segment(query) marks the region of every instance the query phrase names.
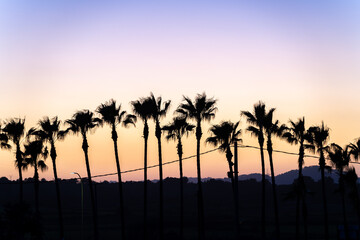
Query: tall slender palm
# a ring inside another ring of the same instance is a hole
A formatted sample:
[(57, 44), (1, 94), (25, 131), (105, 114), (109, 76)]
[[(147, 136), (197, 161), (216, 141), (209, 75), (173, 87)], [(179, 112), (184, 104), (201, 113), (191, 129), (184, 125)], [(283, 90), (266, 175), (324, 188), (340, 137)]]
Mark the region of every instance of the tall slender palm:
[(15, 156), (16, 154), (16, 160), (15, 164), (18, 169), (19, 175), (19, 179), (20, 190), (19, 199), (21, 204), (23, 201), (23, 178), (22, 176), (23, 162), (24, 164), (22, 154), (20, 148), (20, 142), (25, 133), (25, 119), (15, 118), (14, 118), (5, 122), (5, 127), (4, 125), (3, 131), (7, 136), (11, 142), (15, 145), (16, 149)]
[(233, 156), (231, 149), (231, 145), (238, 141), (242, 140), (238, 138), (241, 134), (241, 130), (236, 130), (240, 122), (233, 123), (229, 121), (225, 121), (217, 125), (213, 125), (210, 129), (212, 135), (206, 139), (206, 142), (216, 147), (219, 147), (219, 150), (225, 153), (229, 168), (228, 176), (231, 180), (233, 191), (233, 195), (235, 211), (235, 225), (236, 229), (237, 239), (239, 239), (239, 227), (238, 223), (239, 219), (239, 212), (238, 197), (237, 190), (235, 184), (238, 180), (234, 176), (234, 172), (233, 168), (234, 164), (232, 160)]
[(39, 120), (38, 124), (39, 128), (37, 129), (33, 129), (29, 130), (30, 135), (34, 135), (37, 139), (42, 141), (46, 144), (50, 144), (50, 156), (52, 161), (54, 178), (55, 179), (55, 183), (57, 199), (57, 203), (58, 213), (60, 228), (60, 239), (64, 239), (64, 230), (63, 219), (61, 199), (59, 180), (57, 174), (57, 153), (55, 143), (58, 140), (63, 140), (65, 132), (60, 130), (60, 126), (61, 122), (58, 117), (54, 117), (50, 119), (49, 117), (44, 117), (43, 119)]
[(215, 113), (217, 109), (215, 106), (216, 104), (216, 100), (212, 98), (208, 98), (205, 93), (201, 94), (197, 94), (193, 102), (189, 97), (184, 96), (184, 102), (180, 104), (176, 111), (180, 114), (196, 121), (196, 129), (197, 151), (197, 175), (198, 195), (197, 199), (198, 203), (198, 213), (199, 239), (202, 240), (205, 238), (204, 225), (204, 216), (203, 195), (201, 177), (200, 151), (200, 144), (202, 133), (201, 122), (205, 121), (209, 121), (215, 117)]
[(291, 144), (299, 145), (298, 170), (298, 174), (297, 187), (298, 189), (296, 199), (297, 197), (296, 204), (296, 239), (299, 239), (300, 203), (302, 200), (302, 207), (304, 226), (304, 230), (305, 238), (306, 240), (308, 235), (307, 228), (307, 216), (306, 193), (306, 188), (302, 172), (304, 163), (304, 159), (305, 149), (313, 149), (313, 146), (307, 142), (311, 138), (305, 127), (305, 117), (299, 119), (295, 122), (290, 119), (290, 126), (287, 130), (283, 135), (283, 139), (284, 138)]
[(151, 116), (152, 104), (150, 99), (148, 98), (140, 98), (139, 100), (133, 101), (131, 103), (132, 109), (134, 114), (143, 121), (144, 125), (143, 131), (144, 143), (144, 206), (143, 211), (144, 209), (144, 239), (147, 239), (147, 180), (147, 148), (149, 132), (148, 121), (149, 120)]
[(136, 116), (126, 113), (126, 111), (121, 111), (121, 105), (117, 107), (116, 101), (112, 99), (110, 101), (100, 105), (96, 110), (101, 116), (103, 123), (108, 124), (111, 128), (111, 137), (113, 141), (114, 147), (116, 166), (117, 167), (118, 183), (120, 202), (120, 207), (121, 229), (122, 239), (125, 239), (126, 235), (125, 234), (125, 229), (124, 207), (124, 203), (122, 183), (120, 163), (119, 159), (117, 142), (118, 136), (116, 128), (118, 124), (122, 124), (125, 128), (131, 124), (135, 126)]
[(254, 105), (253, 113), (246, 111), (242, 111), (241, 114), (246, 117), (247, 122), (251, 125), (247, 127), (247, 131), (251, 133), (251, 135), (257, 137), (260, 149), (261, 162), (262, 176), (262, 198), (261, 203), (262, 201), (261, 218), (261, 231), (262, 239), (266, 239), (265, 207), (265, 171), (264, 148), (264, 128), (266, 112), (265, 109), (265, 104), (260, 101)]
[(326, 149), (330, 160), (332, 165), (333, 165), (338, 172), (339, 176), (339, 189), (341, 194), (343, 215), (344, 227), (346, 239), (350, 239), (349, 236), (348, 225), (346, 215), (345, 195), (344, 176), (344, 171), (346, 171), (349, 165), (351, 153), (349, 148), (347, 145), (344, 150), (343, 148), (336, 144), (332, 143), (329, 148)]
[(88, 149), (89, 147), (87, 139), (87, 133), (99, 126), (101, 124), (101, 120), (99, 118), (95, 118), (93, 112), (86, 110), (81, 110), (83, 111), (78, 111), (73, 115), (72, 119), (68, 119), (65, 123), (69, 125), (66, 131), (67, 133), (70, 132), (74, 134), (81, 134), (83, 142), (82, 143), (82, 149), (84, 153), (87, 172), (90, 191), (91, 202), (93, 215), (94, 233), (94, 239), (97, 240), (99, 239), (98, 228), (98, 216), (94, 193), (93, 184), (91, 176), (90, 165), (88, 153)]
[(36, 214), (38, 218), (40, 213), (39, 208), (39, 170), (44, 172), (48, 168), (45, 162), (46, 159), (48, 155), (48, 152), (47, 147), (44, 146), (43, 141), (39, 140), (36, 140), (32, 141), (28, 141), (28, 142), (24, 144), (25, 151), (24, 152), (24, 156), (26, 163), (30, 166), (34, 167), (34, 175), (33, 179), (34, 179), (35, 200), (35, 204)]
[(326, 144), (329, 138), (329, 128), (325, 126), (324, 122), (322, 122), (321, 126), (314, 126), (309, 128), (309, 132), (311, 137), (310, 142), (315, 146), (314, 150), (316, 150), (319, 154), (319, 164), (321, 173), (322, 191), (323, 202), (324, 218), (324, 230), (325, 230), (324, 234), (324, 239), (327, 240), (329, 239), (329, 230), (328, 219), (327, 200), (326, 195), (325, 178), (326, 160), (324, 154), (324, 152), (326, 148)]
[(156, 97), (151, 92), (150, 98), (151, 104), (152, 102), (151, 114), (151, 118), (154, 120), (155, 124), (155, 135), (157, 139), (158, 145), (159, 170), (159, 174), (160, 196), (160, 239), (164, 239), (164, 212), (163, 207), (164, 209), (163, 202), (163, 176), (162, 159), (161, 138), (162, 130), (160, 126), (160, 120), (165, 117), (169, 108), (171, 101), (172, 100), (170, 100), (163, 102), (161, 97), (154, 98)]
[(273, 195), (274, 211), (275, 217), (276, 233), (277, 239), (280, 239), (280, 227), (279, 218), (278, 203), (276, 187), (275, 178), (274, 167), (273, 158), (272, 135), (281, 137), (286, 127), (285, 125), (279, 125), (279, 121), (273, 119), (273, 115), (276, 108), (272, 108), (266, 113), (265, 117), (264, 126), (265, 133), (267, 140), (267, 150), (269, 158), (270, 167), (271, 173), (272, 189)]
[(173, 118), (172, 122), (162, 128), (167, 133), (166, 138), (168, 141), (171, 140), (177, 141), (177, 151), (179, 159), (180, 184), (180, 239), (184, 238), (183, 234), (184, 226), (184, 218), (183, 214), (184, 208), (184, 195), (183, 170), (182, 161), (183, 151), (182, 138), (185, 134), (187, 137), (189, 133), (192, 132), (195, 127), (195, 126), (187, 122), (187, 119), (184, 117), (176, 117), (174, 118)]

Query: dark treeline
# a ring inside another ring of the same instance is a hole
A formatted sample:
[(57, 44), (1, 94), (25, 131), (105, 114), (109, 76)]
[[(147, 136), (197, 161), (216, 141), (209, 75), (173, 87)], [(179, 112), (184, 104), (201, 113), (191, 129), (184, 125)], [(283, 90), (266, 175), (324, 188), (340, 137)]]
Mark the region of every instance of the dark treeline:
[[(198, 231), (196, 235), (199, 240), (212, 239), (226, 239), (227, 235), (215, 236), (208, 223), (209, 218), (218, 219), (224, 228), (233, 228), (232, 238), (238, 239), (242, 237), (268, 239), (288, 239), (290, 235), (283, 216), (285, 204), (281, 198), (285, 194), (279, 190), (275, 180), (276, 161), (273, 157), (273, 139), (278, 138), (298, 146), (298, 176), (291, 188), (295, 197), (295, 232), (293, 239), (310, 239), (310, 227), (323, 232), (320, 238), (326, 239), (335, 238), (333, 220), (330, 216), (330, 206), (329, 189), (332, 185), (325, 179), (325, 171), (335, 170), (339, 176), (339, 185), (337, 190), (341, 197), (335, 209), (340, 208), (342, 217), (336, 221), (342, 228), (340, 232), (344, 239), (352, 239), (353, 235), (348, 212), (348, 200), (355, 208), (360, 225), (360, 203), (357, 186), (357, 175), (354, 168), (348, 166), (352, 160), (357, 161), (360, 154), (360, 139), (343, 147), (329, 142), (330, 130), (324, 123), (312, 126), (306, 126), (304, 117), (288, 123), (280, 123), (275, 117), (276, 108), (268, 108), (260, 101), (254, 105), (251, 111), (239, 111), (239, 122), (222, 121), (209, 127), (210, 136), (203, 138), (203, 122), (213, 121), (217, 111), (217, 99), (209, 98), (205, 93), (196, 95), (194, 99), (184, 96), (182, 101), (175, 110), (173, 120), (167, 125), (163, 123), (163, 118), (170, 114), (171, 101), (156, 97), (151, 92), (150, 96), (141, 98), (130, 103), (132, 113), (125, 112), (114, 99), (102, 104), (93, 111), (87, 109), (76, 111), (72, 117), (63, 122), (56, 117), (45, 117), (35, 126), (26, 131), (25, 126), (25, 119), (14, 118), (3, 121), (0, 130), (0, 147), (4, 150), (13, 149), (16, 168), (19, 174), (18, 184), (19, 190), (16, 196), (8, 200), (14, 203), (16, 197), (18, 206), (13, 206), (19, 215), (15, 219), (29, 221), (32, 239), (44, 239), (44, 234), (46, 203), (40, 196), (49, 193), (40, 188), (40, 173), (47, 170), (46, 160), (49, 156), (52, 162), (56, 196), (58, 231), (58, 239), (67, 239), (73, 237), (65, 235), (67, 223), (64, 219), (64, 202), (69, 189), (61, 189), (56, 167), (58, 163), (56, 147), (57, 141), (66, 139), (69, 134), (78, 135), (82, 140), (81, 148), (84, 155), (86, 170), (86, 203), (90, 202), (92, 222), (91, 237), (96, 240), (105, 238), (99, 230), (99, 223), (104, 217), (104, 208), (99, 211), (99, 201), (98, 185), (92, 179), (90, 164), (88, 136), (100, 127), (107, 127), (112, 140), (118, 180), (117, 188), (107, 200), (117, 199), (117, 203), (106, 203), (112, 210), (108, 214), (114, 214), (113, 206), (119, 204), (118, 219), (120, 231), (119, 239), (136, 239), (141, 232), (143, 239), (175, 239), (179, 234), (179, 239), (189, 239), (185, 232), (187, 204), (186, 188), (193, 185), (185, 184), (182, 177), (182, 156), (185, 151), (182, 146), (186, 136), (196, 138), (196, 163), (194, 167), (197, 172), (196, 194), (190, 197), (196, 200), (195, 212), (190, 222), (197, 221), (191, 225)], [(262, 168), (262, 179), (260, 185), (254, 183), (256, 194), (256, 209), (252, 209), (254, 220), (252, 228), (258, 234), (252, 235), (244, 226), (243, 218), (253, 201), (244, 201), (243, 194), (248, 193), (238, 181), (238, 148), (244, 134), (249, 134), (257, 139), (260, 154), (259, 158)], [(122, 180), (117, 141), (120, 127), (142, 127), (143, 133), (138, 137), (143, 139), (144, 159), (144, 178), (140, 188), (132, 187), (126, 193)], [(204, 192), (205, 184), (201, 180), (201, 147), (204, 143), (211, 144), (223, 153), (223, 163), (228, 165), (227, 177), (231, 180), (231, 194), (225, 194), (227, 202), (209, 209), (208, 203), (213, 201), (213, 197)], [(319, 160), (320, 187), (314, 192), (321, 195), (321, 204), (315, 209), (322, 217), (322, 227), (313, 224), (310, 213), (315, 203), (310, 201), (309, 186), (302, 173), (306, 152), (317, 153)], [(176, 140), (179, 159), (179, 186), (171, 189), (164, 187), (162, 151), (165, 146), (163, 139)], [(147, 171), (148, 166), (147, 159), (149, 133), (155, 135), (157, 143), (159, 182), (155, 185), (148, 182)], [(34, 171), (33, 183), (34, 203), (28, 206), (30, 199), (24, 197), (25, 191), (22, 173), (29, 169)], [(14, 236), (6, 236), (5, 239), (25, 239), (25, 233), (30, 230), (21, 222)], [(232, 217), (232, 223), (221, 222), (224, 216), (217, 211), (223, 207), (232, 209), (229, 213)], [(265, 177), (265, 161), (270, 163), (270, 184)], [(142, 202), (142, 207), (137, 206), (130, 215), (124, 213), (137, 201)], [(180, 222), (169, 229), (169, 214), (173, 217), (172, 222)], [(169, 199), (169, 192), (177, 191), (179, 196)], [(240, 118), (248, 125), (240, 130)], [(149, 120), (155, 123), (155, 129), (149, 129)], [(168, 205), (180, 203), (180, 206), (169, 208)], [(6, 217), (11, 206), (7, 206), (4, 213)], [(169, 237), (169, 230), (173, 231), (174, 235)], [(149, 209), (157, 209), (157, 215)], [(35, 210), (33, 215), (28, 211)], [(300, 231), (300, 221), (303, 227)], [(25, 212), (30, 215), (22, 216)]]
[[(203, 183), (205, 204), (205, 226), (206, 238), (211, 240), (220, 239), (234, 239), (235, 230), (233, 224), (234, 214), (231, 182), (226, 182), (219, 180), (211, 180)], [(240, 229), (239, 234), (241, 239), (259, 239), (261, 235), (259, 221), (261, 213), (261, 183), (254, 180), (239, 181)], [(120, 207), (118, 194), (114, 194), (118, 188), (118, 183), (101, 182), (95, 184), (96, 199), (99, 213), (99, 233), (101, 239), (118, 239), (121, 233), (119, 216)], [(77, 179), (60, 180), (64, 217), (64, 226), (66, 239), (81, 240), (81, 203), (80, 184)], [(126, 206), (124, 214), (127, 221), (128, 238), (136, 240), (143, 238), (143, 230), (138, 226), (142, 226), (143, 196), (143, 182), (124, 182), (123, 187)], [(179, 239), (180, 235), (179, 225), (180, 221), (180, 193), (177, 189), (181, 186), (179, 179), (167, 178), (164, 182), (164, 207), (165, 239)], [(42, 214), (42, 229), (44, 239), (58, 239), (58, 225), (55, 183), (51, 181), (40, 181), (40, 210)], [(296, 196), (294, 192), (294, 185), (278, 185), (279, 207), (279, 216), (281, 227), (282, 239), (292, 239), (295, 235), (295, 218)], [(321, 182), (314, 182), (311, 178), (305, 177), (309, 193), (308, 199), (309, 239), (323, 239), (323, 232)], [(4, 236), (11, 231), (19, 231), (19, 221), (29, 225), (29, 222), (16, 220), (3, 213), (8, 212), (15, 214), (18, 204), (13, 200), (17, 198), (18, 190), (16, 181), (8, 182), (2, 178), (0, 185), (1, 192), (6, 193), (1, 195), (0, 202), (3, 210), (0, 236), (4, 239), (11, 239)], [(195, 183), (188, 183), (185, 177), (184, 182), (184, 233), (185, 239), (197, 239), (197, 203), (196, 199), (197, 187)], [(337, 227), (342, 220), (341, 205), (341, 195), (338, 191), (339, 185), (334, 183), (331, 178), (326, 178), (329, 209), (330, 238), (336, 239)], [(149, 218), (149, 239), (155, 239), (159, 232), (158, 212), (159, 208), (159, 183), (148, 182), (149, 198), (148, 214)], [(92, 239), (92, 223), (90, 195), (86, 182), (84, 190), (85, 195), (84, 208), (85, 217), (84, 226), (84, 239)], [(30, 206), (34, 204), (34, 196), (33, 179), (28, 179), (24, 186), (24, 198)], [(357, 212), (349, 197), (346, 201), (349, 225), (357, 225)], [(273, 211), (270, 207), (267, 211), (267, 231), (269, 240), (275, 238)], [(266, 191), (271, 205), (271, 183), (266, 180)], [(35, 214), (35, 211), (30, 208), (29, 212)], [(304, 238), (303, 231), (299, 237)], [(12, 229), (9, 225), (13, 225)]]

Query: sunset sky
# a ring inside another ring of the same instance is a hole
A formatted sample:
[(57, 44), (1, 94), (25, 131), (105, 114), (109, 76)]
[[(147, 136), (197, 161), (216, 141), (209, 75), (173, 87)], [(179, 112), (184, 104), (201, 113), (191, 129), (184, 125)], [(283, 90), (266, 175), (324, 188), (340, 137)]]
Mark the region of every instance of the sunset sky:
[[(256, 1), (140, 1), (2, 0), (0, 4), (0, 73), (1, 95), (0, 119), (5, 120), (14, 117), (26, 117), (26, 129), (35, 125), (42, 116), (58, 116), (63, 120), (70, 118), (76, 110), (86, 109), (95, 110), (97, 106), (112, 98), (122, 104), (123, 110), (131, 111), (129, 101), (148, 96), (151, 91), (165, 100), (172, 99), (172, 105), (167, 118), (162, 120), (162, 124), (168, 123), (183, 94), (192, 98), (198, 93), (204, 92), (218, 100), (218, 112), (212, 123), (218, 123), (223, 120), (239, 121), (241, 110), (252, 110), (253, 104), (260, 100), (264, 101), (268, 107), (276, 107), (275, 117), (283, 123), (305, 116), (307, 126), (318, 124), (323, 120), (330, 129), (331, 141), (344, 145), (360, 137), (360, 64), (360, 2), (356, 0), (342, 1), (323, 0), (315, 1), (262, 0)], [(93, 175), (116, 172), (110, 129), (106, 126), (89, 135), (91, 171)], [(136, 128), (119, 129), (119, 146), (122, 170), (127, 170), (143, 166), (143, 154), (142, 123), (138, 122)], [(70, 136), (63, 142), (57, 142), (58, 154), (58, 175), (62, 178), (71, 178), (73, 171), (86, 175), (80, 136)], [(202, 156), (202, 177), (226, 177), (227, 165), (224, 155), (216, 152)], [(260, 162), (258, 150), (240, 149), (240, 174), (260, 172)], [(14, 167), (14, 151), (0, 150), (0, 176), (17, 179), (18, 175)], [(274, 153), (275, 169), (276, 174), (297, 168), (297, 157)], [(157, 163), (157, 149), (154, 134), (154, 126), (151, 122), (149, 145), (149, 166)], [(163, 141), (163, 162), (177, 159), (175, 144)], [(195, 136), (191, 134), (184, 144), (184, 157), (196, 153)], [(195, 158), (185, 161), (184, 175), (191, 177), (196, 176)], [(273, 148), (297, 152), (297, 147), (289, 145), (283, 141), (275, 140)], [(178, 176), (178, 164), (164, 166), (164, 176)], [(124, 180), (141, 180), (143, 172), (124, 174)], [(257, 141), (244, 131), (243, 138), (244, 144), (257, 146)], [(39, 176), (53, 179), (51, 160), (47, 159), (49, 170)], [(149, 173), (151, 180), (158, 177), (158, 169), (150, 169)], [(203, 124), (204, 141), (208, 134), (209, 124)], [(316, 159), (306, 159), (306, 165), (318, 164)], [(33, 175), (33, 170), (29, 169), (24, 176), (29, 177)], [(245, 120), (241, 119), (241, 129), (247, 126)], [(209, 150), (211, 146), (202, 145), (202, 151)], [(113, 181), (117, 177), (102, 178)]]

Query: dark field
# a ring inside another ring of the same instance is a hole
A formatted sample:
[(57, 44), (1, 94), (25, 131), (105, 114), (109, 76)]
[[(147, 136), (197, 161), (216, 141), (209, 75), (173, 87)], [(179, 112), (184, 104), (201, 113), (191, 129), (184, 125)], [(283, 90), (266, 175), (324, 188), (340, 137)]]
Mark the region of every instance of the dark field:
[[(235, 239), (234, 212), (231, 184), (217, 179), (203, 183), (204, 191), (206, 239)], [(120, 239), (119, 201), (117, 183), (102, 182), (96, 184), (96, 196), (99, 213), (99, 223), (100, 239)], [(253, 180), (239, 182), (241, 228), (240, 229), (241, 239), (260, 239), (261, 183)], [(61, 181), (61, 192), (63, 204), (65, 231), (65, 239), (81, 239), (81, 205), (80, 184), (73, 180)], [(143, 233), (143, 182), (126, 182), (124, 186), (125, 204), (125, 211), (128, 239), (142, 239)], [(41, 223), (43, 231), (43, 239), (58, 239), (58, 220), (55, 187), (53, 182), (41, 181), (40, 186), (40, 201)], [(165, 213), (165, 233), (166, 239), (178, 239), (179, 231), (179, 179), (166, 179), (164, 183)], [(308, 211), (309, 239), (323, 239), (323, 213), (320, 182), (315, 182), (308, 178), (306, 180), (309, 194), (307, 195)], [(292, 185), (279, 185), (278, 189), (281, 230), (281, 239), (295, 239), (295, 206), (296, 198), (291, 198)], [(197, 219), (196, 184), (189, 183), (185, 184), (185, 205), (184, 209), (185, 219), (185, 239), (197, 239)], [(328, 178), (327, 190), (330, 230), (330, 239), (337, 239), (337, 227), (343, 223), (340, 194), (337, 190), (338, 185)], [(0, 185), (1, 196), (0, 200), (2, 216), (1, 233), (2, 239), (6, 239), (3, 234), (12, 230), (8, 226), (22, 226), (14, 220), (10, 220), (3, 215), (5, 208), (10, 209), (10, 204), (17, 204), (19, 188), (15, 182), (2, 181)], [(149, 239), (158, 239), (159, 187), (157, 183), (149, 182), (149, 227)], [(90, 200), (88, 185), (84, 184), (84, 234), (83, 239), (92, 239), (92, 222)], [(267, 239), (275, 239), (274, 215), (270, 182), (267, 184), (267, 213)], [(29, 180), (24, 186), (25, 199), (33, 212), (34, 206), (33, 184)], [(356, 214), (351, 201), (347, 196), (347, 216), (350, 225), (358, 225)], [(300, 233), (303, 240), (303, 228), (301, 219)]]

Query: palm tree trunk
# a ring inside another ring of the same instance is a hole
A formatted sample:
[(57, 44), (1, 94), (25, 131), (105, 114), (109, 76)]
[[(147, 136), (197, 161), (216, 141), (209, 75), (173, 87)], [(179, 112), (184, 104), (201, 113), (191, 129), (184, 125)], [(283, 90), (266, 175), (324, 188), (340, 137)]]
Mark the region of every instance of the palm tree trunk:
[(177, 147), (179, 159), (179, 163), (180, 181), (180, 239), (183, 240), (184, 236), (183, 231), (184, 233), (184, 190), (183, 175), (182, 156), (183, 153), (181, 139), (182, 138), (178, 137), (178, 145)]
[(272, 145), (271, 141), (270, 136), (268, 136), (268, 140), (267, 149), (269, 157), (271, 173), (272, 188), (274, 205), (275, 222), (276, 228), (276, 233), (277, 239), (280, 239), (280, 231), (279, 216), (278, 205), (276, 187), (275, 178), (273, 162), (272, 153)]
[(321, 149), (320, 156), (320, 166), (321, 174), (322, 192), (323, 201), (324, 219), (324, 231), (325, 229), (324, 235), (325, 233), (324, 239), (327, 240), (329, 239), (329, 234), (328, 219), (327, 200), (326, 196), (325, 183), (325, 159), (322, 151)]
[(163, 176), (162, 159), (161, 140), (161, 129), (159, 124), (157, 121), (156, 126), (156, 135), (158, 143), (158, 147), (159, 167), (159, 174), (160, 194), (160, 240), (163, 240), (164, 238), (164, 211), (163, 192)]
[(119, 158), (118, 154), (117, 137), (118, 139), (117, 133), (115, 127), (115, 125), (113, 125), (112, 128), (112, 136), (114, 147), (115, 157), (117, 170), (118, 180), (119, 196), (120, 206), (120, 210), (121, 230), (121, 235), (123, 240), (127, 239), (126, 238), (125, 231), (125, 226), (124, 209), (124, 205), (123, 188), (122, 184), (121, 171)]
[(58, 214), (59, 218), (60, 230), (60, 239), (63, 240), (64, 238), (64, 230), (63, 221), (62, 208), (60, 192), (59, 182), (57, 174), (56, 159), (57, 156), (55, 147), (53, 142), (51, 142), (51, 153), (50, 153), (52, 160), (53, 166), (53, 170), (55, 182), (56, 191), (57, 199)]
[(36, 216), (38, 219), (40, 215), (39, 206), (39, 179), (37, 163), (35, 160), (34, 171), (35, 169), (34, 178), (34, 186), (35, 200), (35, 204)]
[(203, 240), (205, 239), (204, 220), (204, 213), (203, 198), (203, 194), (201, 176), (200, 154), (200, 142), (202, 134), (201, 128), (200, 121), (198, 121), (196, 129), (197, 150), (197, 179), (198, 191), (197, 195), (198, 209), (198, 238), (199, 240)]
[(303, 178), (302, 178), (304, 190), (304, 192), (302, 204), (303, 219), (304, 229), (305, 240), (309, 239), (308, 238), (308, 227), (307, 212), (306, 195), (306, 190)]
[(143, 132), (144, 142), (144, 221), (144, 240), (148, 239), (147, 238), (147, 147), (149, 131), (147, 122), (145, 120)]
[(235, 205), (235, 209), (237, 234), (237, 239), (239, 239), (240, 232), (239, 219), (239, 207), (238, 182), (238, 145), (236, 140), (235, 139), (234, 146), (234, 183), (234, 187)]
[(93, 185), (91, 177), (91, 173), (90, 169), (88, 153), (88, 145), (87, 141), (86, 136), (87, 135), (83, 134), (83, 142), (82, 146), (85, 157), (87, 172), (89, 184), (91, 201), (93, 216), (93, 220), (94, 230), (93, 228), (94, 234), (94, 239), (97, 240), (99, 239), (98, 228), (98, 222), (97, 209), (94, 192)]
[(19, 180), (19, 190), (20, 188), (19, 195), (19, 201), (22, 205), (23, 201), (23, 185), (22, 168), (22, 159), (21, 154), (20, 147), (19, 143), (16, 143), (16, 159), (18, 164)]
[(235, 213), (235, 223), (236, 239), (239, 239), (239, 235), (238, 220), (238, 202), (236, 194), (235, 185), (234, 173), (232, 165), (233, 165), (231, 160), (232, 160), (233, 155), (231, 152), (230, 146), (227, 148), (226, 155), (229, 167), (229, 172), (228, 176), (231, 180), (233, 196), (234, 205)]
[(259, 140), (261, 159), (262, 178), (262, 194), (261, 199), (262, 197), (261, 203), (262, 201), (261, 216), (261, 235), (263, 240), (267, 239), (266, 238), (266, 230), (265, 211), (265, 180), (266, 182), (265, 175), (265, 163), (264, 158), (263, 141), (264, 141), (263, 137), (259, 136)]
[(340, 176), (339, 180), (341, 196), (342, 200), (342, 207), (343, 215), (344, 227), (345, 237), (346, 239), (350, 239), (349, 235), (347, 219), (346, 214), (345, 196), (345, 188), (343, 178), (344, 177), (343, 174), (342, 169), (340, 172)]
[(298, 178), (297, 185), (298, 189), (295, 190), (297, 190), (296, 203), (296, 239), (299, 239), (300, 237), (299, 229), (300, 227), (300, 206), (301, 198), (304, 197), (305, 192), (304, 191), (303, 178), (302, 173), (303, 159), (304, 155), (303, 140), (300, 144), (299, 150), (298, 169)]

